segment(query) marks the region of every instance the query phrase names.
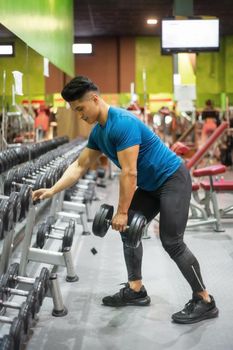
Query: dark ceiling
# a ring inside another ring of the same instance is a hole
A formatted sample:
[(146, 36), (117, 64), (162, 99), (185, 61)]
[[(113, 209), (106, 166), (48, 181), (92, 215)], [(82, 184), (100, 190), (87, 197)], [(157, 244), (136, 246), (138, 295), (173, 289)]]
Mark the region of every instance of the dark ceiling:
[[(156, 35), (160, 35), (160, 27), (159, 23), (155, 26), (149, 26), (145, 23), (147, 18), (153, 16), (160, 20), (165, 17), (173, 16), (173, 0), (86, 0), (74, 0), (75, 33), (75, 37), (101, 36), (125, 36)], [(220, 18), (220, 35), (226, 35), (233, 34), (233, 0), (193, 0), (194, 16), (215, 16)]]
[[(74, 31), (76, 37), (105, 36), (129, 36), (152, 35), (160, 35), (160, 26), (159, 22), (156, 26), (148, 26), (145, 21), (149, 17), (156, 17), (159, 21), (163, 18), (173, 16), (173, 6), (174, 0), (86, 0), (74, 0)], [(217, 16), (220, 20), (220, 35), (226, 35), (233, 34), (233, 0), (193, 0), (194, 16)], [(13, 34), (0, 24), (0, 37), (8, 37)]]

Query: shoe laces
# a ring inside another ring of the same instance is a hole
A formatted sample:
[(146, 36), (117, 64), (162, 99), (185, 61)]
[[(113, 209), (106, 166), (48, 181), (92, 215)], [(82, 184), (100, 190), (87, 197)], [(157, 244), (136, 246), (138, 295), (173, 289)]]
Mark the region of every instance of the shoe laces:
[(190, 299), (188, 303), (185, 304), (185, 306), (184, 310), (189, 314), (193, 312), (197, 303), (199, 303), (197, 302), (201, 300), (198, 298), (192, 298), (194, 299)]

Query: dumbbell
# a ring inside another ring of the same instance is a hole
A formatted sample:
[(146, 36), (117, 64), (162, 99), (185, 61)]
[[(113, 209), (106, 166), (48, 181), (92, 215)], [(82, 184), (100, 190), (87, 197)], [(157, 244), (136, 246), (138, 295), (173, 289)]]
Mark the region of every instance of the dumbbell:
[(13, 204), (7, 199), (2, 199), (0, 202), (0, 239), (6, 238), (5, 237), (6, 233), (10, 231), (14, 226), (13, 219)]
[[(24, 342), (25, 337), (24, 326), (24, 322), (21, 318), (15, 317), (12, 319), (8, 317), (5, 317), (1, 316), (0, 318), (0, 322), (11, 324), (8, 337), (4, 336), (0, 344), (2, 349), (19, 350), (23, 348), (21, 347)], [(12, 345), (9, 347), (4, 348), (3, 345), (8, 346)]]
[(18, 193), (14, 191), (10, 193), (9, 196), (4, 195), (0, 195), (0, 200), (5, 199), (6, 199), (10, 202), (8, 203), (12, 203), (13, 209), (13, 219), (14, 223), (17, 223), (19, 220), (21, 212), (21, 202), (20, 198), (19, 193)]
[(8, 172), (7, 176), (4, 182), (4, 193), (9, 192), (9, 189), (11, 189), (12, 185), (19, 184), (26, 184), (30, 185), (33, 189), (34, 190), (41, 188), (45, 188), (46, 186), (46, 178), (45, 174), (37, 174), (39, 175), (35, 178), (37, 179), (32, 179), (24, 177), (22, 178), (18, 176), (18, 170), (16, 169), (12, 169), (12, 170)]
[[(32, 324), (34, 306), (35, 302), (30, 297), (30, 300), (27, 300), (21, 304), (13, 302), (6, 301), (0, 300), (0, 308), (7, 308), (14, 309), (19, 311), (18, 315), (19, 316), (17, 317), (23, 321), (23, 329), (25, 334), (28, 334), (29, 329)], [(13, 320), (8, 317), (2, 316), (0, 316), (0, 322), (7, 323), (12, 323)]]
[[(104, 204), (100, 206), (100, 207), (94, 218), (92, 227), (92, 231), (96, 236), (103, 237), (105, 236), (111, 224), (112, 216), (113, 218), (114, 207), (110, 205)], [(131, 220), (130, 225), (126, 227), (126, 231), (125, 232), (127, 237), (127, 241), (125, 243), (128, 247), (137, 248), (140, 242), (143, 233), (143, 229), (147, 223), (146, 218), (142, 215), (138, 213), (134, 213)]]
[(3, 350), (14, 350), (14, 340), (12, 336), (8, 334), (5, 334), (0, 340), (0, 349)]
[[(68, 226), (64, 228), (56, 227), (58, 226), (53, 226), (55, 220), (53, 216), (49, 216), (44, 223), (40, 224), (37, 230), (36, 237), (36, 241), (37, 247), (41, 248), (42, 249), (45, 243), (46, 238), (47, 239), (53, 239), (62, 240), (62, 250), (63, 252), (65, 248), (68, 248), (72, 246), (74, 233), (75, 231), (75, 223), (73, 219), (70, 219), (69, 222)], [(52, 230), (59, 231), (63, 231), (63, 235), (55, 234), (51, 234)]]
[(38, 177), (39, 177), (43, 175), (43, 179), (44, 178), (46, 183), (45, 187), (52, 187), (57, 180), (57, 173), (55, 169), (51, 168), (42, 169), (38, 169), (35, 164), (31, 165), (32, 164), (27, 164), (29, 165), (22, 167), (24, 168), (19, 168), (17, 173), (15, 176), (16, 180), (21, 183), (27, 182), (31, 183), (31, 181), (35, 181), (35, 187), (37, 187), (38, 186), (36, 182)]
[(25, 218), (30, 206), (32, 203), (32, 190), (31, 186), (24, 184), (19, 183), (21, 184), (15, 182), (14, 175), (15, 170), (11, 171), (9, 171), (6, 179), (4, 183), (4, 195), (9, 196), (13, 192), (17, 192), (19, 196), (21, 204), (21, 210), (19, 218), (19, 222), (20, 221)]
[(8, 287), (9, 292), (15, 295), (22, 295), (24, 291), (19, 291), (16, 287), (18, 283), (27, 284), (32, 285), (34, 290), (37, 294), (37, 299), (41, 307), (43, 300), (48, 290), (49, 284), (49, 272), (47, 268), (42, 268), (40, 274), (37, 278), (32, 278), (21, 276), (18, 275), (19, 268), (19, 264), (18, 263), (14, 263), (9, 266), (9, 267), (7, 271), (1, 279), (1, 287), (6, 290), (7, 290)]
[(43, 299), (44, 293), (43, 285), (42, 280), (38, 277), (35, 278), (35, 281), (33, 285), (31, 290), (27, 291), (16, 288), (10, 288), (8, 285), (8, 274), (6, 273), (1, 277), (0, 281), (0, 309), (5, 306), (1, 304), (1, 302), (4, 302), (8, 300), (10, 296), (15, 295), (19, 296), (26, 297), (26, 301), (30, 306), (31, 311), (34, 319), (36, 314), (37, 313), (38, 313), (40, 309), (41, 303), (41, 299)]
[(102, 187), (105, 188), (106, 186), (106, 182), (105, 178), (106, 174), (106, 169), (102, 167), (98, 167), (100, 168), (97, 168), (97, 185), (98, 187)]

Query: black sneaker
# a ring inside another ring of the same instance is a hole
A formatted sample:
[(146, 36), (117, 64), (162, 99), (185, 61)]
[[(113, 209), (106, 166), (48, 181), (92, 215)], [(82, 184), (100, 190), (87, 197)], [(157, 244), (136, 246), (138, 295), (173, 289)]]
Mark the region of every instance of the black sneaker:
[(126, 283), (124, 288), (121, 288), (120, 291), (115, 294), (111, 296), (107, 296), (102, 299), (103, 304), (107, 306), (111, 306), (115, 307), (131, 305), (141, 306), (145, 306), (149, 305), (151, 300), (149, 296), (148, 297), (147, 292), (144, 286), (142, 286), (139, 292), (136, 292), (130, 288), (128, 283)]
[(211, 302), (206, 302), (206, 301), (202, 299), (202, 297), (197, 295), (193, 295), (193, 299), (192, 299), (186, 304), (185, 305), (184, 309), (172, 315), (172, 317), (173, 321), (177, 323), (188, 324), (195, 323), (203, 320), (217, 317), (219, 312), (216, 306), (213, 296), (210, 295)]

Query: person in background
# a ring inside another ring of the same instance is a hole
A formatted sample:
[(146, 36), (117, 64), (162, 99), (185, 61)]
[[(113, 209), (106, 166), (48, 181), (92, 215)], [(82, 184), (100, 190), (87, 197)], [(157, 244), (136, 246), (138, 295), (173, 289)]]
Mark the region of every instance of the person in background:
[(202, 144), (205, 144), (206, 141), (220, 124), (219, 112), (218, 110), (214, 108), (214, 104), (212, 100), (208, 99), (207, 101), (206, 99), (205, 107), (202, 112), (201, 115), (203, 123), (204, 122), (202, 130), (201, 141), (202, 139)]

